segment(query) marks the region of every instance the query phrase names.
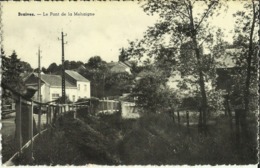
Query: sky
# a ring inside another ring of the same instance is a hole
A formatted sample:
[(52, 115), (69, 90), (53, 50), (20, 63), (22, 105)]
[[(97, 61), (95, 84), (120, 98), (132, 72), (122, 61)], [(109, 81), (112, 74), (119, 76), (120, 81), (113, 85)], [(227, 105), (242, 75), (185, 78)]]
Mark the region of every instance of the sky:
[[(57, 38), (61, 38), (61, 30), (68, 35), (64, 38), (67, 43), (65, 46), (65, 60), (87, 62), (90, 57), (95, 56), (101, 56), (102, 59), (108, 62), (113, 61), (118, 61), (118, 57), (120, 48), (128, 46), (128, 41), (142, 38), (143, 34), (147, 28), (155, 23), (159, 16), (148, 16), (137, 2), (129, 1), (131, 2), (24, 2), (20, 3), (16, 2), (12, 2), (2, 3), (3, 45), (6, 55), (10, 55), (15, 50), (19, 58), (23, 61), (29, 62), (34, 69), (38, 66), (38, 55), (37, 57), (38, 47), (41, 51), (41, 66), (47, 68), (52, 62), (61, 63), (61, 41)], [(213, 24), (219, 25), (222, 29), (228, 32), (232, 30), (234, 21), (232, 14), (243, 6), (239, 1), (234, 1), (229, 3), (230, 7), (227, 13), (221, 13), (221, 15), (213, 19)], [(91, 14), (91, 16), (68, 16), (68, 12), (74, 14), (74, 12), (79, 12)], [(32, 13), (36, 16), (18, 16), (19, 13)], [(59, 13), (59, 16), (51, 15), (51, 13)], [(67, 16), (62, 16), (63, 12)], [(230, 40), (231, 36), (226, 38)], [(47, 14), (49, 16), (42, 16)]]

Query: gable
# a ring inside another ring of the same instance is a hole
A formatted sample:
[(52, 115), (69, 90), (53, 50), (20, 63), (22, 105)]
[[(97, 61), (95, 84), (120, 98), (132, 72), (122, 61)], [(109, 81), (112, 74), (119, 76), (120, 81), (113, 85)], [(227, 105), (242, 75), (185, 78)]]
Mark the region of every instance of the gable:
[[(47, 84), (52, 87), (61, 87), (61, 84), (62, 80), (61, 76), (57, 75), (41, 74), (41, 82)], [(38, 74), (34, 73), (33, 72), (30, 76), (25, 79), (25, 83), (28, 85), (34, 85), (38, 84)], [(65, 83), (66, 87), (75, 87), (77, 86), (73, 84), (66, 80), (65, 79)]]
[(90, 82), (90, 81), (81, 75), (77, 72), (70, 70), (65, 70), (65, 73), (69, 76), (76, 80), (77, 81), (86, 82)]

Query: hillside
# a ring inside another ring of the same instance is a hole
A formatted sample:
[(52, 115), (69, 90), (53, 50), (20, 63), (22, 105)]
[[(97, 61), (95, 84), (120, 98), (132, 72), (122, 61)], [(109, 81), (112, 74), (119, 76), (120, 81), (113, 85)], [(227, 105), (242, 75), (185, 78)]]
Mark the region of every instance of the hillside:
[[(83, 165), (88, 164), (111, 165), (131, 165), (135, 164), (139, 165), (156, 164), (154, 165), (177, 164), (249, 164), (256, 163), (257, 159), (256, 138), (252, 136), (248, 143), (239, 149), (235, 147), (233, 136), (228, 129), (228, 122), (221, 118), (218, 119), (216, 124), (209, 128), (210, 135), (206, 136), (198, 134), (197, 127), (190, 127), (189, 131), (187, 127), (173, 123), (171, 118), (166, 114), (149, 114), (135, 120), (122, 120), (119, 114), (94, 116), (86, 114), (83, 109), (79, 114), (77, 121), (73, 119), (72, 114), (68, 114), (59, 119), (51, 131), (43, 135), (35, 144), (34, 160), (33, 165)], [(17, 165), (27, 163), (25, 158), (17, 161)]]

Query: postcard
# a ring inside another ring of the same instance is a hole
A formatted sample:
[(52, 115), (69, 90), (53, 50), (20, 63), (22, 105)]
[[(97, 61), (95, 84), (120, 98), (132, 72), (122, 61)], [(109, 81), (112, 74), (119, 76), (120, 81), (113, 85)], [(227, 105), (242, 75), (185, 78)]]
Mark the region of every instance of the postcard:
[(259, 1), (203, 1), (189, 0), (177, 1), (173, 0), (165, 1), (111, 1), (13, 2), (1, 2), (1, 104), (2, 166), (19, 166), (23, 165), (38, 166), (138, 166), (212, 166), (221, 165), (256, 167), (259, 161), (258, 146), (258, 89), (259, 25)]

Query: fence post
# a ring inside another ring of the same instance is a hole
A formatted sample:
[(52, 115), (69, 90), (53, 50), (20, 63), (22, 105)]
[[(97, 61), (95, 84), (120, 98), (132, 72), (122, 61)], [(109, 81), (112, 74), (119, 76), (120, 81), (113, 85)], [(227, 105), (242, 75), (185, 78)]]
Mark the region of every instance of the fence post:
[(110, 101), (109, 103), (108, 98), (107, 96), (106, 101), (107, 99), (106, 104), (106, 109), (108, 113), (109, 111), (109, 107), (110, 103), (109, 105)]
[(47, 105), (46, 110), (46, 124), (48, 127), (49, 123), (49, 105)]
[(102, 105), (102, 111), (104, 114), (105, 106), (105, 98), (103, 98)]
[(41, 132), (41, 104), (39, 105), (38, 118), (38, 131), (40, 135)]
[(189, 126), (189, 111), (187, 109), (186, 113), (187, 125), (188, 128)]
[(178, 125), (180, 125), (180, 118), (179, 109), (177, 112), (178, 121)]
[(21, 98), (19, 95), (19, 99), (20, 100), (16, 101), (16, 107), (15, 105), (16, 111), (16, 120), (15, 118), (16, 124), (16, 143), (17, 151), (19, 151), (19, 155), (21, 154), (22, 142), (21, 125), (22, 127), (21, 123), (22, 125), (21, 120)]
[(29, 139), (31, 142), (31, 144), (29, 150), (28, 157), (30, 161), (33, 161), (33, 108), (34, 104), (33, 106), (33, 101), (31, 101), (31, 107), (29, 111), (29, 131), (28, 129), (29, 133)]
[(113, 114), (114, 111), (114, 100), (112, 100), (111, 105), (111, 110)]
[(88, 112), (91, 113), (92, 111), (92, 106), (91, 99), (90, 99), (88, 108)]
[(117, 108), (122, 117), (122, 111), (123, 113), (122, 106), (123, 108), (122, 102), (123, 101), (119, 101), (117, 104)]
[(49, 109), (49, 125), (51, 125), (52, 121), (51, 117), (52, 113), (52, 106), (50, 104)]
[(75, 106), (76, 107), (74, 113), (74, 119), (78, 118), (77, 117), (77, 107)]
[(61, 105), (57, 106), (59, 107), (59, 115), (63, 114), (62, 113), (62, 106)]

